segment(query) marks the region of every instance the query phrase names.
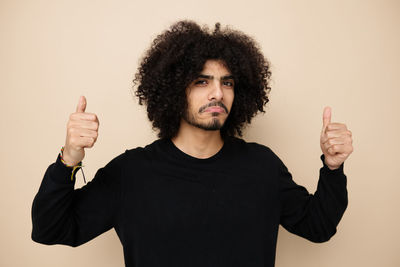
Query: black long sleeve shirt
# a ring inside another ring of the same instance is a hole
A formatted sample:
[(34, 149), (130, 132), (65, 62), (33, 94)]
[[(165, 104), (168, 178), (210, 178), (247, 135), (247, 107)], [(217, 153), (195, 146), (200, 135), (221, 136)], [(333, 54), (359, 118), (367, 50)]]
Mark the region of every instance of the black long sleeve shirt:
[(197, 159), (182, 152), (168, 139), (158, 140), (145, 147), (127, 150), (98, 170), (93, 180), (81, 188), (74, 190), (74, 181), (70, 179), (72, 169), (63, 165), (59, 158), (48, 167), (32, 206), (33, 240), (45, 244), (60, 244), (79, 246), (113, 227), (123, 246), (126, 267), (206, 267), (245, 267), (274, 267), (277, 237), (279, 223), (290, 232), (315, 242), (327, 241), (336, 232), (336, 228), (347, 206), (346, 177), (343, 172), (343, 163), (339, 169), (331, 170), (323, 163), (316, 193), (310, 195), (305, 188), (296, 184), (284, 164), (268, 147), (230, 137), (218, 153), (208, 159)]

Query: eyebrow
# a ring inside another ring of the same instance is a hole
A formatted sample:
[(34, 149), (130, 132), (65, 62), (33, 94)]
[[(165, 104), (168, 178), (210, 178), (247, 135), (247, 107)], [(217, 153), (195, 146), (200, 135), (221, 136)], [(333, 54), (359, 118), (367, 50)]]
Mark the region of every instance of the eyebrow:
[[(198, 75), (197, 79), (200, 78), (208, 79), (210, 80), (214, 79), (214, 76), (210, 75), (201, 74), (199, 75)], [(222, 76), (221, 79), (222, 80), (227, 80), (231, 79), (234, 80), (234, 79), (233, 75), (224, 75), (226, 76)]]

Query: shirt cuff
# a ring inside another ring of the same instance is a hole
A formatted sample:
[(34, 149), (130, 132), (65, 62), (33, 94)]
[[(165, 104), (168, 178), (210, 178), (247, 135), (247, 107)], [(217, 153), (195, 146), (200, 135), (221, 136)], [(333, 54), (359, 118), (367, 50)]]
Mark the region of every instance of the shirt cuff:
[(335, 174), (344, 173), (344, 163), (343, 163), (336, 169), (332, 170), (326, 165), (325, 160), (325, 156), (323, 153), (320, 158), (323, 164), (323, 170), (329, 173)]
[(62, 155), (58, 154), (54, 167), (54, 171), (56, 172), (56, 176), (54, 177), (62, 177), (62, 180), (58, 179), (56, 179), (60, 182), (67, 183), (74, 183), (76, 174), (79, 170), (81, 167), (82, 166), (76, 167), (70, 167), (64, 164), (61, 160), (61, 156)]

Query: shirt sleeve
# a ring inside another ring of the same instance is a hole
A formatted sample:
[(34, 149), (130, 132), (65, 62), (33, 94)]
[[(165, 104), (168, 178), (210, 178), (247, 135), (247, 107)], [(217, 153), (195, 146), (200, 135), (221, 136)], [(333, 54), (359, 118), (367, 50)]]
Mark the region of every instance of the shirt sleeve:
[(119, 204), (121, 197), (121, 188), (122, 172), (121, 165), (122, 155), (114, 159), (105, 166), (97, 171), (94, 178), (84, 186), (78, 189), (74, 189), (75, 178), (71, 181), (72, 168), (65, 166), (58, 156), (55, 163), (51, 164), (47, 169), (38, 191), (33, 201), (32, 208), (32, 240), (39, 243), (51, 245), (52, 244), (61, 244), (73, 246), (78, 246), (94, 238), (104, 232), (110, 229), (114, 226), (119, 214)]
[(348, 202), (348, 198), (346, 186), (347, 180), (346, 176), (343, 171), (343, 163), (338, 169), (330, 170), (324, 162), (324, 155), (320, 155), (323, 165), (319, 172), (319, 179), (317, 189), (315, 193), (311, 194), (303, 187), (294, 182), (291, 175), (285, 165), (279, 159), (279, 169), (280, 199), (281, 209), (280, 222), (283, 227), (290, 232), (305, 238), (313, 242), (324, 242), (330, 239), (336, 232), (337, 227), (346, 209)]

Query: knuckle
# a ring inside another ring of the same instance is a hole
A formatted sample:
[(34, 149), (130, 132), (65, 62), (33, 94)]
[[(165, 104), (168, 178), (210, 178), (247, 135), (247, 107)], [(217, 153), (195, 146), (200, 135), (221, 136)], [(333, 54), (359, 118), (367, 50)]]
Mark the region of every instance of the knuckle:
[(72, 113), (70, 116), (70, 120), (73, 121), (78, 121), (80, 118), (80, 114), (78, 113)]
[(88, 118), (89, 116), (89, 120), (94, 121), (96, 121), (97, 117), (95, 114), (89, 114)]
[(74, 147), (76, 146), (76, 138), (72, 137), (69, 139), (69, 142), (73, 148)]

